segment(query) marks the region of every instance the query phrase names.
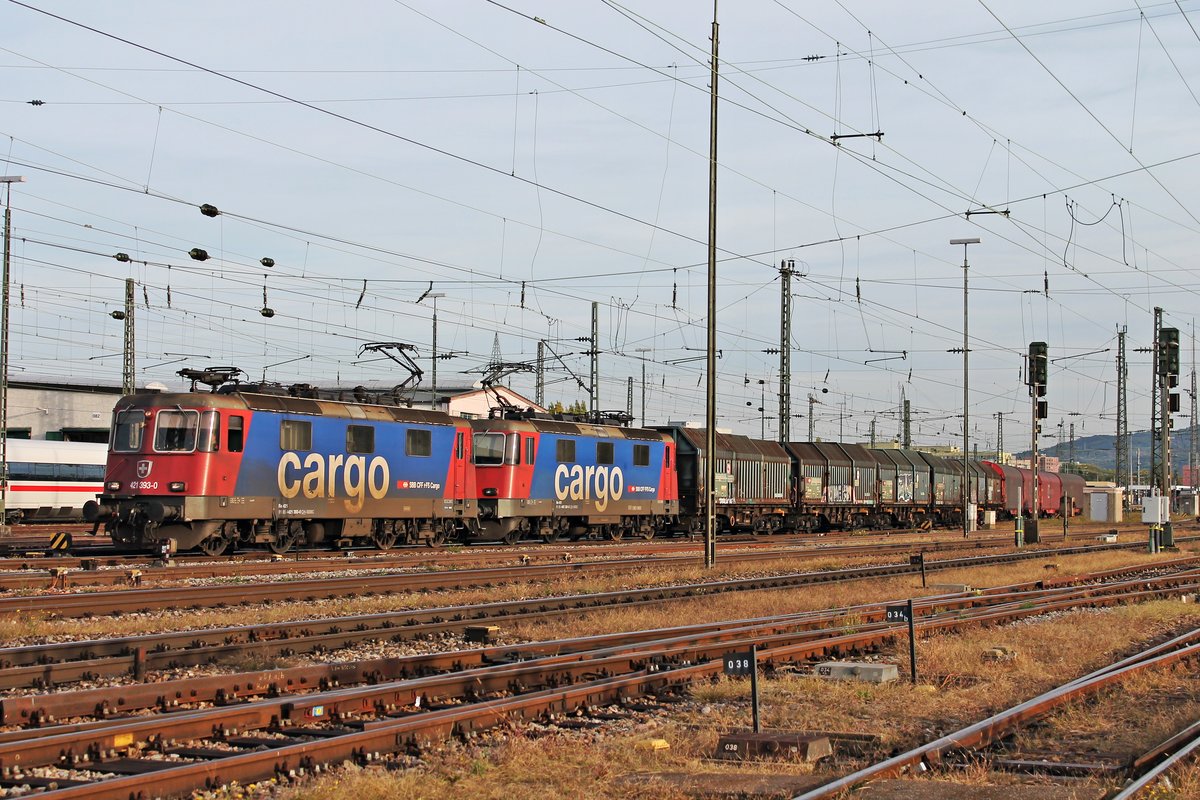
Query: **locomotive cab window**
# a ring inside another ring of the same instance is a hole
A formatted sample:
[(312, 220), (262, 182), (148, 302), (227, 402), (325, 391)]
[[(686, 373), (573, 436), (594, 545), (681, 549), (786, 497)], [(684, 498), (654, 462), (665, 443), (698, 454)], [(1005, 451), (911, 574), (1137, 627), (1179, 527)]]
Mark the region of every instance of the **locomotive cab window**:
[(482, 466), (498, 466), (503, 464), (505, 440), (504, 435), (499, 433), (474, 433), (473, 438), (473, 463)]
[(242, 452), (244, 444), (244, 418), (241, 416), (231, 416), (228, 421), (227, 430), (227, 450), (230, 452)]
[(597, 464), (604, 465), (610, 465), (614, 463), (613, 456), (614, 458), (613, 445), (611, 442), (597, 442), (596, 448), (596, 458)]
[(556, 443), (556, 460), (560, 463), (575, 463), (575, 441), (571, 439), (559, 439)]
[(154, 450), (160, 452), (189, 452), (195, 449), (200, 418), (199, 412), (190, 410), (160, 410), (157, 415), (155, 427)]
[(307, 451), (312, 450), (312, 422), (300, 420), (285, 420), (280, 422), (280, 450)]
[(197, 450), (201, 452), (215, 452), (219, 450), (220, 436), (220, 417), (217, 411), (210, 410), (203, 412), (200, 419), (198, 443)]
[(527, 464), (534, 464), (535, 460), (535, 441), (533, 437), (527, 437), (525, 440), (525, 459)]
[(431, 431), (427, 429), (411, 429), (406, 432), (405, 452), (408, 456), (427, 457), (432, 455)]
[(510, 465), (519, 465), (521, 456), (520, 443), (520, 437), (518, 433), (507, 434), (506, 441), (505, 464)]
[(354, 454), (373, 454), (375, 450), (375, 427), (358, 425), (348, 425), (346, 433), (346, 452)]
[(127, 410), (116, 413), (112, 431), (111, 448), (114, 452), (137, 452), (141, 450), (143, 435), (146, 423), (146, 415), (144, 411), (138, 410)]
[(634, 466), (649, 466), (650, 462), (650, 449), (648, 445), (640, 444), (635, 444), (633, 448), (633, 462)]

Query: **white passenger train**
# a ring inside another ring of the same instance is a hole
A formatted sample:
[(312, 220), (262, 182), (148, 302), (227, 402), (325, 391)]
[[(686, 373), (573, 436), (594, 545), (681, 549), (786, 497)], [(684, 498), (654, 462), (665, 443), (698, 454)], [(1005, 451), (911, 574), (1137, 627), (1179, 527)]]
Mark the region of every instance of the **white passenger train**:
[(102, 493), (108, 445), (101, 443), (8, 439), (7, 446), (9, 485), (5, 500), (5, 523), (12, 524), (18, 522), (58, 521), (82, 519), (82, 505)]

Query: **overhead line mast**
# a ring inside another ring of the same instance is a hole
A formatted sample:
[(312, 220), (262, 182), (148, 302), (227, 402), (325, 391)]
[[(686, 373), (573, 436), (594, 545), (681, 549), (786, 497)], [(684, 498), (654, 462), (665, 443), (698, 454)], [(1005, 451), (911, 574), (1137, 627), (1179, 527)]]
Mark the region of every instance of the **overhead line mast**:
[(716, 308), (716, 299), (717, 163), (718, 65), (719, 29), (717, 19), (717, 0), (713, 0), (713, 19), (711, 33), (709, 192), (709, 212), (707, 284), (707, 348), (705, 488), (705, 567), (715, 567), (716, 509)]

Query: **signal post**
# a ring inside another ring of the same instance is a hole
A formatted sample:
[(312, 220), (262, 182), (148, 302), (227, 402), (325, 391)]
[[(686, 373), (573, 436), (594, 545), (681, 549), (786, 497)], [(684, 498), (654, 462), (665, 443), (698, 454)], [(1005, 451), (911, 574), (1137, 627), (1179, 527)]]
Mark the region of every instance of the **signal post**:
[(1172, 414), (1180, 412), (1180, 394), (1171, 390), (1177, 388), (1180, 368), (1180, 333), (1178, 329), (1161, 327), (1161, 308), (1155, 308), (1157, 329), (1156, 376), (1158, 382), (1160, 407), (1159, 420), (1160, 451), (1161, 467), (1158, 479), (1159, 489), (1167, 504), (1167, 512), (1163, 523), (1161, 545), (1165, 548), (1174, 546), (1173, 531), (1169, 513), (1173, 497), (1172, 486), (1172, 468), (1170, 435), (1172, 427)]
[(1047, 394), (1048, 374), (1048, 346), (1046, 342), (1030, 342), (1028, 352), (1027, 382), (1032, 403), (1032, 429), (1031, 464), (1032, 482), (1030, 518), (1024, 532), (1024, 541), (1029, 544), (1039, 543), (1039, 457), (1038, 446), (1042, 420), (1048, 418), (1048, 402), (1042, 399)]

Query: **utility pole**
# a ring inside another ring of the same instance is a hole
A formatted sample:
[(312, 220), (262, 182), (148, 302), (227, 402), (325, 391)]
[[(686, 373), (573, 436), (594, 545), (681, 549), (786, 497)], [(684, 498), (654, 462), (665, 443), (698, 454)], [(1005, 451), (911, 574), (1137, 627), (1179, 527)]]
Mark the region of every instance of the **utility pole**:
[(911, 408), (909, 399), (905, 398), (903, 401), (902, 424), (902, 447), (908, 449), (912, 447), (911, 432)]
[(642, 354), (639, 357), (641, 361), (641, 404), (640, 408), (641, 412), (641, 426), (645, 427), (647, 425), (646, 412), (647, 376), (646, 375), (646, 360), (645, 353), (651, 352), (653, 348), (636, 348), (635, 352)]
[(535, 379), (535, 403), (540, 407), (545, 408), (545, 341), (539, 340), (537, 344)]
[(968, 331), (969, 310), (968, 295), (968, 277), (969, 269), (967, 255), (968, 245), (981, 243), (979, 238), (964, 238), (949, 240), (952, 246), (962, 245), (964, 254), (963, 269), (963, 316), (964, 320), (963, 331), (963, 442), (962, 455), (963, 461), (962, 494), (961, 499), (963, 518), (963, 536), (968, 537), (974, 515), (971, 501), (969, 471), (967, 461), (969, 451), (969, 354)]
[(1161, 368), (1158, 361), (1160, 352), (1159, 345), (1159, 336), (1162, 312), (1161, 308), (1155, 307), (1154, 314), (1153, 344), (1151, 354), (1152, 367), (1151, 398), (1151, 408), (1152, 412), (1150, 432), (1150, 478), (1149, 482), (1152, 494), (1156, 488), (1161, 495), (1161, 485), (1158, 480), (1161, 473), (1161, 465), (1159, 447), (1160, 403), (1160, 376)]
[(591, 324), (590, 377), (591, 388), (590, 397), (590, 415), (593, 421), (598, 421), (599, 405), (599, 371), (598, 356), (599, 352), (598, 341), (598, 302), (593, 300), (591, 310)]
[[(438, 299), (446, 296), (444, 292), (426, 292), (425, 297), (431, 299), (433, 303), (432, 320), (432, 347), (431, 370), (431, 397), (430, 408), (434, 411), (438, 410), (437, 379), (438, 357), (438, 320), (437, 307)], [(493, 363), (500, 363), (498, 359)]]
[(2, 316), (0, 316), (0, 534), (6, 535), (10, 532), (7, 523), (7, 501), (9, 479), (8, 460), (8, 385), (9, 363), (10, 297), (11, 206), (11, 194), (12, 184), (26, 181), (23, 176), (0, 176), (0, 183), (4, 183), (6, 192), (3, 231), (2, 290)]
[(792, 306), (791, 280), (794, 270), (794, 260), (789, 259), (780, 263), (781, 287), (781, 313), (779, 387), (779, 443), (787, 443), (790, 438), (790, 364), (792, 314)]
[(873, 448), (876, 446), (876, 419), (873, 417), (870, 422), (869, 431), (870, 446)]
[(630, 375), (627, 380), (627, 400), (626, 411), (628, 418), (632, 421), (633, 417), (634, 399), (634, 378)]
[(1131, 468), (1127, 402), (1127, 385), (1128, 371), (1125, 348), (1127, 327), (1123, 325), (1118, 332), (1117, 373), (1117, 418), (1115, 475), (1117, 486), (1127, 491), (1132, 482), (1130, 472)]
[(815, 441), (815, 405), (819, 402), (814, 395), (809, 394), (808, 399), (809, 404), (808, 429), (808, 441), (811, 442)]
[(130, 395), (136, 393), (136, 353), (134, 313), (135, 309), (135, 280), (128, 277), (125, 281), (125, 293), (123, 357), (123, 374), (122, 391), (123, 395)]
[(1070, 473), (1076, 473), (1077, 471), (1075, 465), (1076, 460), (1075, 455), (1075, 423), (1073, 422), (1069, 424), (1069, 448), (1068, 453), (1069, 467)]
[(709, 178), (707, 293), (706, 401), (705, 488), (705, 567), (715, 567), (716, 549), (716, 364), (717, 347), (716, 336), (717, 278), (716, 240), (717, 236), (717, 166), (719, 29), (717, 19), (717, 0), (714, 0), (711, 40)]
[(996, 460), (996, 464), (1003, 464), (1004, 440), (1004, 412), (996, 412), (995, 415), (997, 419)]

